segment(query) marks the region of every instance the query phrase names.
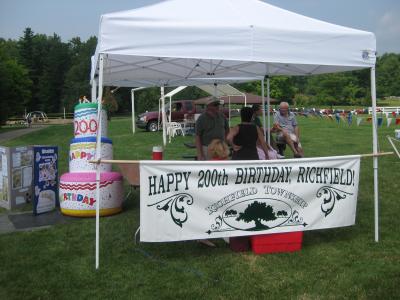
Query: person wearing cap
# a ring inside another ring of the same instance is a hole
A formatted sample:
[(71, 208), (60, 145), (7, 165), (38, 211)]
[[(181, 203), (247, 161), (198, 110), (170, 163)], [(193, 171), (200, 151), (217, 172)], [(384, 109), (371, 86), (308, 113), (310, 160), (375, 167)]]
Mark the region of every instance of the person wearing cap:
[(197, 160), (206, 160), (210, 159), (208, 156), (208, 146), (212, 140), (217, 139), (224, 141), (228, 133), (229, 129), (228, 121), (223, 114), (219, 111), (220, 101), (217, 97), (211, 97), (206, 103), (206, 110), (199, 117), (196, 122), (195, 131), (195, 138), (197, 153)]

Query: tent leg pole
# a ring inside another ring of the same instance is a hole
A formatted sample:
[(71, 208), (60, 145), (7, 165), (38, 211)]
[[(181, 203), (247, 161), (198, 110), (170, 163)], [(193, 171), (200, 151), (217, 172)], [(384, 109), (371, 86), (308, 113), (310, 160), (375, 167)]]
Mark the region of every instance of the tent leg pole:
[(229, 124), (228, 125), (230, 129), (231, 125), (231, 103), (230, 96), (228, 96), (228, 107), (229, 113), (228, 111), (229, 118), (229, 122), (228, 122)]
[(160, 128), (161, 122), (162, 113), (161, 110), (161, 98), (160, 96), (158, 103), (159, 101), (158, 105), (159, 103), (158, 112), (158, 119), (157, 126), (157, 130), (160, 130), (161, 126)]
[(137, 88), (131, 89), (131, 102), (132, 108), (131, 106), (132, 112), (132, 130), (133, 134), (135, 134), (136, 128), (135, 109), (135, 91), (138, 91), (144, 89), (144, 87), (139, 87)]
[[(378, 140), (377, 127), (376, 104), (376, 84), (375, 71), (375, 67), (371, 67), (371, 87), (372, 107), (372, 111), (373, 127), (372, 125), (373, 133), (373, 153), (376, 154), (378, 153)], [(379, 242), (379, 204), (378, 181), (378, 157), (374, 155), (373, 160), (374, 184), (374, 199), (375, 233), (375, 242)]]
[(166, 125), (167, 119), (166, 121), (165, 104), (165, 89), (164, 85), (160, 87), (161, 97), (161, 106), (162, 116), (161, 116), (163, 132), (163, 145), (165, 148), (167, 140), (166, 133)]
[(168, 122), (172, 122), (172, 96), (170, 96), (169, 99), (169, 118)]
[[(265, 99), (264, 94), (265, 96), (264, 81), (264, 77), (261, 81), (261, 96), (262, 100), (263, 116), (263, 132), (267, 135), (268, 135), (266, 131), (266, 120), (265, 103)], [(269, 144), (269, 141), (268, 142)]]
[(132, 133), (135, 134), (135, 115), (134, 100), (135, 100), (134, 97), (134, 91), (132, 88), (131, 93), (131, 104), (132, 120)]
[[(102, 100), (103, 80), (104, 62), (104, 58), (103, 54), (100, 54), (99, 73), (98, 96), (98, 108), (97, 115), (98, 125), (96, 145), (96, 159), (99, 160), (101, 159), (101, 139), (102, 127), (101, 129), (102, 119), (101, 121), (102, 115), (101, 113), (102, 109)], [(101, 165), (97, 164), (96, 169), (96, 247), (95, 266), (97, 270), (99, 267), (99, 241), (100, 237), (99, 230), (99, 224), (100, 198), (100, 166)]]
[(166, 128), (166, 136), (168, 140), (168, 141), (170, 144), (172, 139), (171, 132), (169, 129), (170, 127), (170, 122), (172, 122), (172, 98), (170, 95), (169, 100), (169, 113), (168, 120), (166, 117), (166, 122), (168, 122), (168, 126), (164, 127)]
[(91, 102), (94, 103), (98, 102), (97, 101), (97, 96), (96, 98), (97, 94), (97, 80), (95, 79), (93, 79), (92, 82), (91, 98)]
[(268, 143), (269, 147), (271, 144), (270, 137), (271, 139), (270, 130), (270, 78), (271, 77), (267, 76), (267, 129)]

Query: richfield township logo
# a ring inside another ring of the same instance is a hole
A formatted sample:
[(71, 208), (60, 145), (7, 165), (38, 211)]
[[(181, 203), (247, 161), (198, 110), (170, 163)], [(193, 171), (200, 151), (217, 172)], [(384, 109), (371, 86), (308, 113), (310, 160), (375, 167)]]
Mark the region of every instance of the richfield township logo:
[(276, 227), (286, 222), (291, 215), (291, 207), (284, 202), (270, 199), (253, 199), (240, 202), (235, 204), (226, 209), (222, 214), (223, 220), (230, 227), (241, 230), (248, 230), (253, 231), (264, 230)]
[(287, 203), (280, 200), (269, 198), (255, 198), (242, 201), (234, 204), (225, 209), (222, 214), (221, 214), (215, 218), (215, 222), (207, 232), (209, 234), (218, 232), (239, 230), (246, 231), (262, 231), (271, 229), (276, 227), (289, 226), (307, 226), (307, 223), (303, 222), (303, 218), (299, 214), (298, 210), (292, 210), (292, 207)]

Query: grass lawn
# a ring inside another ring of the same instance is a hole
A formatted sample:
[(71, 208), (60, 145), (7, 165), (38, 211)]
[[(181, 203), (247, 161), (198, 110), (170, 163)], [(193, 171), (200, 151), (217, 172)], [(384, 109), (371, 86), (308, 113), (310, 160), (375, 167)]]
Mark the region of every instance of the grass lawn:
[[(237, 253), (230, 251), (222, 240), (217, 241), (218, 248), (207, 248), (193, 241), (169, 243), (145, 243), (134, 245), (132, 236), (139, 224), (139, 196), (137, 192), (124, 203), (124, 213), (100, 219), (100, 270), (94, 270), (95, 235), (95, 219), (82, 219), (38, 231), (13, 233), (0, 235), (0, 299), (219, 299), (398, 299), (400, 282), (400, 222), (396, 215), (400, 212), (400, 160), (394, 156), (386, 156), (379, 159), (380, 201), (380, 243), (374, 243), (373, 176), (371, 158), (362, 159), (356, 225), (352, 227), (305, 232), (302, 251), (292, 253), (255, 255), (251, 252)], [(364, 122), (359, 126), (349, 126), (324, 119), (301, 117), (302, 142), (307, 157), (371, 153), (371, 123)], [(140, 130), (132, 137), (130, 119), (115, 118), (109, 124), (109, 136), (114, 142), (114, 159), (150, 159), (152, 146), (162, 144), (161, 133), (149, 133)], [(47, 128), (7, 143), (7, 145), (45, 144), (58, 145), (60, 156), (60, 174), (67, 172), (69, 144), (73, 134), (72, 124)], [(184, 154), (192, 154), (195, 150), (184, 148), (183, 142), (192, 142), (194, 137), (176, 137), (164, 152), (165, 159), (179, 159)], [(392, 151), (385, 135), (394, 135), (393, 125), (389, 128), (383, 127), (379, 128), (380, 151)]]

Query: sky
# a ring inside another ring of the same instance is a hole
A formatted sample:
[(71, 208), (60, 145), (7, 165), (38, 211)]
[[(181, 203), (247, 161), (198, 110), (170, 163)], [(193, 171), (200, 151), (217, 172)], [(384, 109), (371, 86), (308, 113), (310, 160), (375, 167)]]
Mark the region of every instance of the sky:
[[(80, 37), (83, 42), (91, 36), (97, 36), (99, 20), (101, 14), (130, 9), (160, 2), (159, 0), (30, 0), (0, 0), (0, 38), (18, 40), (23, 34), (25, 28), (30, 27), (34, 33), (50, 35), (57, 34), (66, 42), (75, 37)], [(388, 52), (400, 53), (400, 0), (286, 0), (266, 0), (270, 4), (304, 15), (324, 21), (375, 33), (377, 40), (377, 47), (378, 55)]]

